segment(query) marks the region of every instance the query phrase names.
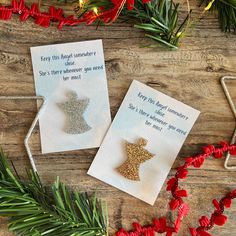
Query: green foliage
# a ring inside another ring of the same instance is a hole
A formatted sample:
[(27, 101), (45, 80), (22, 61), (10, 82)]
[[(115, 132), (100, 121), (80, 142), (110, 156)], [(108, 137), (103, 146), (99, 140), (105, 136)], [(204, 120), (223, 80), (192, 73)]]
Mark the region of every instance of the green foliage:
[(70, 192), (66, 186), (57, 178), (56, 182), (52, 186), (50, 193), (44, 188), (37, 173), (30, 171), (28, 174), (29, 180), (28, 182), (24, 182), (14, 175), (10, 169), (6, 156), (1, 149), (0, 154), (0, 216), (9, 217), (9, 230), (18, 234), (16, 235), (33, 236), (102, 236), (107, 235), (107, 214), (103, 204), (94, 196), (90, 197), (87, 193)]
[(126, 18), (135, 20), (135, 27), (141, 29), (142, 29), (146, 32), (146, 36), (158, 42), (171, 48), (177, 48), (178, 46), (180, 37), (183, 36), (184, 30), (185, 30), (185, 26), (189, 16), (188, 15), (180, 26), (178, 25), (179, 13), (179, 4), (175, 4), (172, 0), (153, 0), (147, 4), (143, 4), (141, 0), (136, 0), (135, 3), (134, 9), (130, 11), (124, 8), (122, 13)]
[(108, 0), (82, 0), (83, 4), (85, 10), (90, 10), (94, 8), (95, 6), (96, 8), (103, 7), (105, 9), (110, 9), (113, 5), (112, 1)]
[[(142, 0), (135, 0), (135, 4), (133, 10), (129, 10), (124, 6), (121, 12), (121, 16), (127, 21), (131, 21), (134, 23), (134, 27), (141, 29), (145, 31), (145, 36), (150, 38), (157, 42), (170, 48), (178, 48), (179, 40), (183, 35), (187, 21), (188, 21), (189, 15), (185, 18), (181, 25), (179, 22), (179, 4), (175, 4), (172, 0), (153, 0), (148, 3), (143, 4)], [(80, 1), (78, 0), (78, 7), (75, 8), (78, 18), (82, 17), (86, 12), (96, 8), (102, 8), (104, 12), (114, 7), (111, 0), (88, 0), (86, 1), (82, 0)], [(81, 1), (84, 3), (81, 5)], [(98, 23), (97, 21), (94, 22)]]
[(82, 17), (86, 12), (91, 10), (95, 8), (99, 8), (102, 7), (104, 11), (107, 10), (111, 9), (113, 6), (113, 5), (112, 1), (108, 0), (81, 0), (81, 3), (79, 0), (75, 0), (78, 2), (76, 7), (74, 9), (76, 13), (78, 18)]
[[(235, 32), (236, 30), (236, 0), (215, 0), (212, 5), (211, 9), (214, 10), (218, 11), (218, 17), (221, 30), (227, 32), (231, 32), (231, 31)], [(208, 4), (212, 1), (206, 0), (202, 0), (207, 4)]]

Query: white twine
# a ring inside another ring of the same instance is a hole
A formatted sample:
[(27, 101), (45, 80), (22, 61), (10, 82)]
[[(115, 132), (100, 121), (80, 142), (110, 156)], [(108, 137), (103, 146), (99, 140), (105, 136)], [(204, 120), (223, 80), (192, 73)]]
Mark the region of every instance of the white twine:
[(36, 115), (24, 140), (24, 143), (28, 156), (32, 169), (35, 172), (37, 172), (37, 169), (34, 160), (33, 156), (30, 149), (29, 142), (30, 137), (36, 125), (38, 120), (39, 120), (40, 115), (41, 115), (46, 104), (46, 101), (44, 97), (42, 96), (0, 96), (0, 100), (41, 100), (42, 102), (42, 104), (39, 109), (37, 114)]
[[(234, 115), (236, 122), (236, 107), (230, 94), (226, 84), (226, 80), (236, 80), (236, 77), (230, 76), (225, 76), (221, 78), (221, 84), (227, 99), (231, 109)], [(233, 170), (236, 169), (236, 166), (231, 165), (230, 167), (228, 164), (229, 160), (231, 156), (229, 152), (228, 152), (226, 156), (225, 163), (224, 162), (224, 167), (229, 170)], [(236, 141), (236, 125), (235, 128), (231, 141), (231, 144), (234, 144)]]

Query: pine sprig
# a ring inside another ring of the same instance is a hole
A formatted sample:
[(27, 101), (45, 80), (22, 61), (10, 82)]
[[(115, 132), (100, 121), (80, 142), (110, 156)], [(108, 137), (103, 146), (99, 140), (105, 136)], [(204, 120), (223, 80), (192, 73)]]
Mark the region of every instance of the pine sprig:
[(218, 12), (218, 18), (221, 30), (225, 32), (235, 32), (236, 30), (236, 0), (204, 0), (202, 1), (211, 6), (210, 9)]
[[(115, 1), (107, 0), (89, 0), (85, 1), (81, 0), (77, 0), (78, 2), (77, 7), (74, 9), (79, 19), (85, 16), (92, 16), (93, 20), (88, 19), (89, 24), (95, 22), (108, 23), (112, 23), (120, 14), (123, 19), (133, 22), (135, 28), (141, 29), (145, 31), (145, 36), (152, 39), (157, 42), (170, 48), (178, 49), (179, 40), (183, 35), (189, 18), (190, 12), (181, 24), (179, 22), (179, 4), (175, 4), (172, 0), (151, 0), (150, 2), (146, 2), (143, 0), (135, 0), (132, 7), (125, 6), (124, 2), (128, 4), (128, 1), (122, 0)], [(114, 14), (112, 17), (112, 12)]]
[(134, 27), (142, 29), (147, 33), (144, 35), (154, 40), (171, 48), (178, 48), (179, 40), (183, 34), (185, 26), (189, 16), (186, 17), (182, 24), (178, 27), (179, 13), (179, 4), (175, 4), (172, 0), (154, 0), (148, 3), (143, 4), (141, 0), (136, 0), (135, 3), (134, 9), (130, 11), (124, 8), (122, 14), (127, 18), (136, 20)]
[(58, 178), (52, 186), (50, 193), (44, 188), (37, 173), (30, 171), (28, 175), (30, 179), (28, 182), (24, 182), (17, 177), (15, 177), (11, 170), (7, 161), (7, 157), (1, 149), (0, 154), (0, 216), (9, 217), (9, 230), (18, 234), (18, 235), (31, 236), (56, 236), (102, 236), (107, 235), (107, 213), (104, 208), (104, 204), (94, 196), (90, 197), (87, 193), (71, 192)]

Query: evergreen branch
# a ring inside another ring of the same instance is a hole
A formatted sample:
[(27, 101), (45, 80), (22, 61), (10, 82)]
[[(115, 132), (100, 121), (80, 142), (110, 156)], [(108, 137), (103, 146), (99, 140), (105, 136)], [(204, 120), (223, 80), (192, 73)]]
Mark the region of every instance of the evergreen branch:
[[(217, 0), (213, 1), (211, 5), (212, 5), (210, 9), (218, 11), (218, 18), (221, 30), (225, 32), (231, 32), (231, 31), (235, 32), (236, 30), (236, 0)], [(203, 0), (206, 4), (210, 4), (212, 2), (209, 0)]]
[(28, 174), (29, 182), (24, 182), (14, 176), (7, 161), (7, 157), (1, 149), (0, 154), (0, 216), (9, 217), (9, 230), (18, 234), (18, 235), (31, 236), (40, 236), (44, 235), (49, 236), (102, 236), (107, 235), (107, 213), (103, 208), (102, 202), (96, 198), (96, 196), (91, 197), (86, 193), (70, 192), (66, 186), (57, 178), (56, 182), (52, 186), (52, 193), (49, 193), (42, 185), (39, 176), (35, 173), (31, 171)]
[[(121, 14), (121, 17), (127, 21), (131, 21), (134, 23), (134, 27), (145, 31), (145, 36), (148, 37), (161, 44), (174, 49), (178, 48), (179, 40), (182, 37), (185, 30), (190, 13), (186, 17), (182, 23), (179, 28), (179, 4), (175, 4), (172, 0), (152, 0), (146, 3), (142, 0), (134, 0), (134, 6), (130, 9), (131, 8), (116, 5), (110, 0), (89, 0), (85, 1), (81, 0), (78, 0), (78, 4), (75, 10), (79, 19), (84, 17), (83, 16), (87, 14), (93, 17), (92, 22), (112, 23), (112, 19), (116, 19), (115, 16)], [(121, 5), (124, 1), (120, 0)], [(91, 23), (88, 17), (89, 24)], [(120, 14), (120, 9), (122, 9)], [(112, 16), (110, 15), (115, 14)]]
[(162, 44), (174, 49), (178, 48), (179, 40), (185, 30), (185, 27), (189, 17), (189, 15), (187, 16), (179, 28), (178, 29), (179, 13), (179, 4), (175, 4), (172, 0), (153, 0), (149, 3), (143, 4), (142, 0), (135, 0), (134, 10), (128, 10), (124, 8), (122, 14), (125, 18), (130, 19), (135, 19), (135, 27), (146, 31), (146, 36)]

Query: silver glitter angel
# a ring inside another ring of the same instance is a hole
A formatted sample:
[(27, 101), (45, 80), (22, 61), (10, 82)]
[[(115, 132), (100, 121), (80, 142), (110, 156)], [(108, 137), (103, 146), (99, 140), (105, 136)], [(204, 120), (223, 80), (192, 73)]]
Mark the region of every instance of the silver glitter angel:
[(84, 118), (83, 115), (86, 109), (89, 104), (89, 99), (78, 99), (77, 93), (73, 91), (68, 92), (68, 101), (61, 103), (57, 104), (62, 111), (66, 114), (66, 121), (64, 129), (65, 132), (69, 134), (79, 134), (84, 133), (90, 130), (91, 128), (87, 123)]

